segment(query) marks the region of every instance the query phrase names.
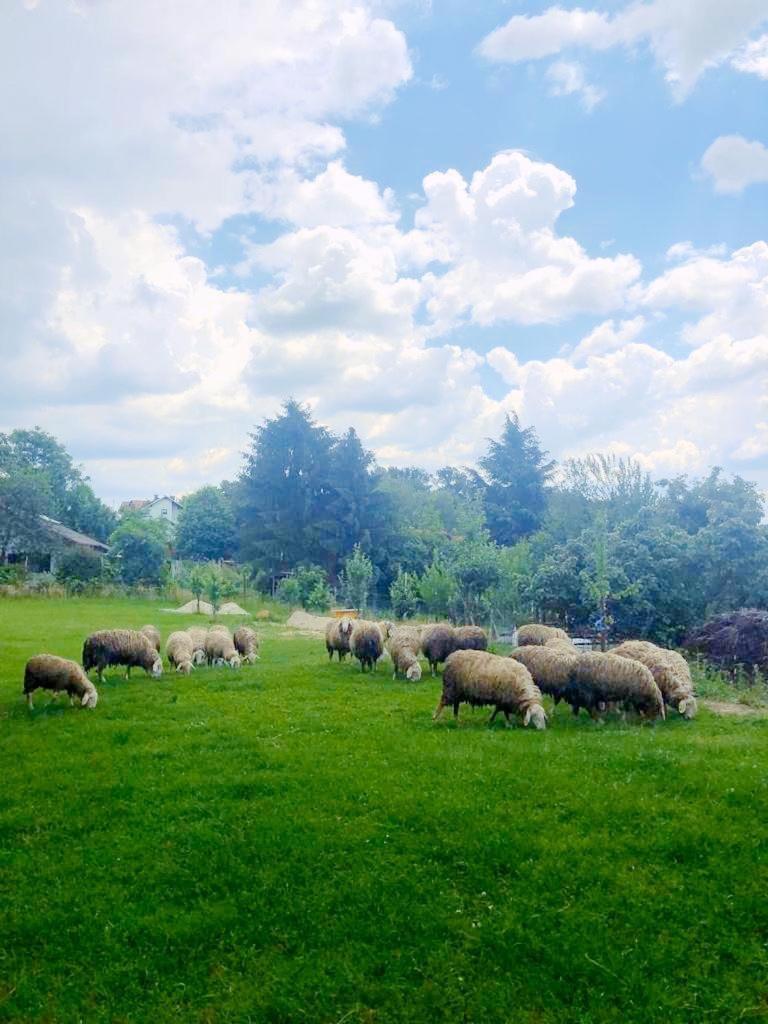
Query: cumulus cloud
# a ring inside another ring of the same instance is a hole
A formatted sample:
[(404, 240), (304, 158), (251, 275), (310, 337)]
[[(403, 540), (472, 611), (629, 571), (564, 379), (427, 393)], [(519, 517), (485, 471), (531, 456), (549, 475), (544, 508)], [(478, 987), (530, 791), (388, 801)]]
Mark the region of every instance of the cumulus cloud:
[(592, 85), (587, 82), (583, 66), (579, 62), (569, 61), (557, 61), (547, 68), (547, 78), (550, 83), (550, 94), (557, 96), (578, 96), (586, 112), (591, 112), (605, 97), (604, 91)]
[(675, 247), (678, 264), (634, 291), (634, 302), (657, 313), (686, 312), (694, 317), (683, 325), (681, 336), (691, 350), (678, 356), (638, 340), (647, 324), (642, 314), (624, 321), (608, 320), (596, 326), (570, 354), (547, 360), (520, 361), (512, 349), (499, 345), (488, 354), (488, 362), (510, 388), (507, 398), (526, 422), (535, 422), (547, 446), (569, 456), (599, 449), (634, 456), (653, 473), (702, 472), (712, 463), (738, 467), (748, 460), (754, 464), (767, 453), (768, 390), (768, 246), (763, 242), (724, 254), (698, 252), (686, 242)]
[(575, 239), (557, 234), (554, 226), (561, 213), (573, 204), (577, 186), (572, 176), (551, 164), (535, 161), (518, 150), (497, 154), (486, 168), (475, 173), (469, 183), (455, 170), (433, 173), (424, 180), (426, 203), (416, 214), (415, 227), (431, 241), (435, 259), (449, 266), (444, 274), (428, 273), (424, 279), (426, 308), (437, 326), (443, 329), (465, 317), (483, 326), (507, 320), (523, 323), (550, 323), (580, 312), (606, 313), (623, 305), (628, 289), (640, 274), (640, 263), (631, 255), (621, 254), (612, 258), (591, 258)]
[(711, 177), (716, 191), (727, 194), (738, 194), (750, 185), (768, 182), (768, 148), (759, 141), (750, 141), (739, 135), (719, 136), (707, 149), (701, 158), (701, 166), (704, 173)]
[(735, 54), (732, 60), (733, 67), (742, 72), (754, 74), (764, 79), (768, 79), (768, 32), (755, 40), (749, 42), (739, 51)]
[[(89, 468), (101, 493), (116, 499), (171, 488), (179, 492), (236, 472), (246, 432), (290, 393), (311, 404), (317, 417), (339, 431), (353, 422), (384, 462), (415, 462), (430, 467), (473, 460), (513, 409), (534, 425), (557, 454), (622, 447), (663, 472), (680, 463), (756, 459), (765, 446), (768, 248), (762, 241), (730, 253), (680, 243), (669, 250), (669, 268), (649, 282), (633, 254), (596, 257), (560, 229), (560, 218), (576, 203), (576, 181), (566, 170), (517, 150), (499, 152), (471, 175), (445, 166), (427, 175), (408, 224), (391, 189), (349, 171), (344, 159), (345, 125), (385, 105), (412, 75), (405, 38), (393, 23), (358, 4), (321, 0), (296, 3), (189, 3), (79, 4), (50, 0), (36, 5), (6, 4), (0, 12), (0, 30), (12, 43), (0, 80), (30, 85), (0, 110), (0, 129), (14, 160), (0, 164), (0, 308), (5, 391), (0, 429), (39, 422), (62, 437)], [(546, 57), (572, 45), (609, 46), (618, 16), (553, 9), (542, 20), (527, 19), (522, 48)], [(566, 355), (523, 362), (508, 343), (483, 356), (456, 329), (562, 323)], [(201, 240), (235, 216), (241, 249), (215, 274), (196, 253)], [(672, 355), (641, 340), (651, 319), (681, 317), (685, 355)], [(579, 65), (564, 63), (550, 84), (588, 103), (588, 83)], [(499, 400), (483, 386), (489, 365), (508, 386)], [(593, 317), (593, 328), (570, 339), (568, 320), (576, 315)], [(657, 4), (632, 5), (633, 17), (658, 15)], [(664, 41), (648, 30), (644, 37), (662, 54)], [(744, 27), (747, 6), (736, 4), (734, 18)]]
[[(516, 15), (483, 39), (478, 48), (481, 55), (493, 62), (519, 62), (553, 56), (576, 49), (600, 52), (618, 47), (631, 48), (642, 44), (649, 47), (677, 98), (684, 98), (705, 71), (729, 60), (761, 64), (763, 49), (752, 51), (745, 45), (751, 33), (768, 20), (764, 0), (738, 0), (726, 5), (717, 0), (653, 0), (628, 4), (612, 15), (592, 10), (554, 6), (539, 15)], [(742, 66), (740, 70), (755, 70), (752, 66)]]

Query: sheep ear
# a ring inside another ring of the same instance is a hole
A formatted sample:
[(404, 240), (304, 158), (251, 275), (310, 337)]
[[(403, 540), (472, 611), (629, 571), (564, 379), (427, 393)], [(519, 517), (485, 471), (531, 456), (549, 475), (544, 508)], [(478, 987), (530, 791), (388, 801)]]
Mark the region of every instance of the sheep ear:
[(524, 717), (523, 724), (526, 728), (530, 722), (532, 714), (530, 706), (526, 711)]
[(89, 700), (90, 694), (86, 691), (83, 695), (81, 699), (81, 706), (86, 706)]
[(681, 715), (684, 714), (687, 706), (687, 701), (684, 699), (679, 702), (678, 710)]

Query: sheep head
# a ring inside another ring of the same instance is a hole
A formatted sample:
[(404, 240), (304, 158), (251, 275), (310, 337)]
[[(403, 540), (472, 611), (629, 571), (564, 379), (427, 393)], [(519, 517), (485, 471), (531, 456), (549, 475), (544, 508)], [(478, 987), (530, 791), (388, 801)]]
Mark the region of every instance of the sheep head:
[(690, 696), (690, 697), (683, 699), (679, 702), (677, 710), (687, 720), (694, 718), (697, 712), (697, 702), (694, 696)]
[(197, 665), (198, 666), (204, 664), (206, 660), (206, 656), (204, 650), (198, 648), (193, 654), (192, 661), (193, 665)]
[(543, 707), (539, 704), (533, 704), (528, 707), (525, 713), (523, 721), (523, 725), (527, 727), (529, 724), (533, 724), (534, 728), (538, 730), (542, 730), (546, 728), (547, 724), (547, 717)]
[(406, 676), (408, 680), (413, 682), (420, 681), (422, 676), (422, 672), (421, 665), (417, 662), (410, 666), (407, 671)]
[(97, 704), (98, 696), (96, 689), (91, 685), (89, 689), (83, 694), (81, 701), (81, 706), (91, 709), (95, 708)]
[(241, 659), (238, 654), (234, 654), (228, 661), (227, 664), (233, 669), (241, 667)]

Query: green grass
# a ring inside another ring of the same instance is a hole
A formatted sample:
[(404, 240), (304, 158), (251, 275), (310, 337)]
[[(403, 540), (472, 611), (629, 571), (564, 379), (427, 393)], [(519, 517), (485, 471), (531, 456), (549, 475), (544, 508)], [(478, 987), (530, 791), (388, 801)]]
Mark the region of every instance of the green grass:
[(158, 604), (87, 599), (66, 601), (18, 600), (0, 603), (0, 1020), (31, 1022), (228, 1022), (558, 1024), (689, 1024), (768, 1020), (768, 720), (761, 717), (673, 719), (656, 727), (593, 724), (558, 710), (547, 733), (486, 727), (487, 712), (462, 710), (462, 725), (430, 722), (440, 682), (393, 683), (383, 665), (373, 678), (327, 661), (321, 640), (287, 635), (280, 623), (263, 628), (263, 660), (244, 671), (200, 670), (188, 679), (108, 676), (95, 712), (54, 706), (40, 693), (30, 714), (19, 697), (24, 660), (42, 649), (78, 658), (83, 637), (91, 629), (156, 621), (166, 632), (187, 620), (160, 613)]

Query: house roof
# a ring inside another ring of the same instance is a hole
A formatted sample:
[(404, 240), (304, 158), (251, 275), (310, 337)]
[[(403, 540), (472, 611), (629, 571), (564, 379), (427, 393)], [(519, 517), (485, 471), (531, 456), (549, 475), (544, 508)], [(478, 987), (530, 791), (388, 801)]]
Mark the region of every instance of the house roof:
[(166, 500), (170, 501), (171, 503), (180, 508), (181, 504), (174, 496), (168, 495), (159, 495), (153, 499), (146, 502), (145, 505), (146, 507), (150, 507), (161, 501)]
[(74, 530), (57, 521), (50, 518), (42, 514), (40, 517), (46, 529), (68, 543), (83, 547), (87, 547), (100, 552), (105, 553), (109, 550), (107, 545), (96, 539)]
[(133, 499), (122, 502), (119, 508), (119, 512), (137, 511), (151, 503), (145, 499)]

